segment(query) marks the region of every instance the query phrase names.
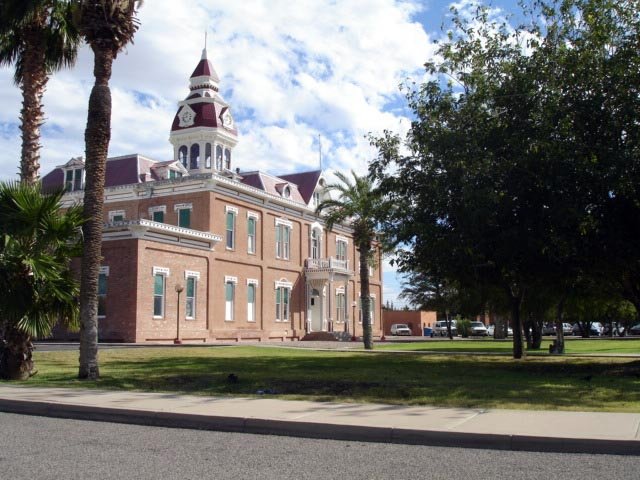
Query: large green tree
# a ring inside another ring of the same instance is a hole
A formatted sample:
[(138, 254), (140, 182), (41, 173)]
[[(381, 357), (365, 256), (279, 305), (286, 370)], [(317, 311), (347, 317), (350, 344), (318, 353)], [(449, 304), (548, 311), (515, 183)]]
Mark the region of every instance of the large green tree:
[(71, 207), (62, 212), (60, 203), (62, 192), (43, 195), (38, 184), (4, 183), (0, 185), (0, 295), (0, 328), (2, 335), (0, 346), (0, 377), (15, 380), (24, 380), (34, 374), (31, 339), (49, 336), (54, 325), (60, 321), (68, 327), (77, 327), (78, 315), (78, 285), (70, 269), (71, 258), (80, 252), (81, 207)]
[(359, 176), (352, 171), (353, 180), (340, 172), (336, 172), (337, 182), (327, 185), (324, 190), (332, 197), (324, 200), (317, 206), (317, 212), (322, 213), (327, 227), (330, 231), (337, 224), (345, 224), (353, 229), (354, 242), (359, 253), (359, 265), (360, 297), (363, 321), (363, 340), (365, 349), (373, 349), (373, 335), (370, 321), (371, 311), (369, 272), (369, 267), (374, 261), (377, 220), (380, 216), (383, 206), (382, 196), (368, 176)]
[(79, 39), (78, 31), (72, 19), (72, 2), (60, 0), (0, 0), (0, 65), (15, 65), (14, 79), (22, 93), (21, 125), (22, 141), (20, 168), (20, 177), (23, 182), (30, 183), (36, 182), (39, 176), (40, 142), (40, 128), (44, 121), (44, 116), (42, 100), (50, 75), (61, 68), (68, 67), (75, 63)]
[(374, 141), (381, 154), (370, 170), (397, 207), (385, 227), (396, 242), (413, 247), (400, 257), (401, 268), (424, 270), (435, 264), (452, 281), (486, 284), (488, 292), (500, 292), (509, 305), (514, 329), (514, 358), (524, 355), (521, 316), (526, 298), (542, 288), (555, 287), (559, 313), (577, 278), (596, 275), (622, 260), (608, 278), (633, 278), (639, 257), (629, 244), (631, 254), (620, 256), (615, 252), (621, 240), (614, 226), (622, 226), (623, 215), (614, 215), (616, 206), (627, 213), (624, 240), (633, 238), (630, 225), (637, 225), (637, 184), (628, 180), (638, 173), (638, 40), (638, 17), (632, 1), (566, 0), (554, 2), (535, 2), (525, 13), (526, 23), (516, 28), (492, 17), (490, 11), (481, 7), (473, 20), (455, 12), (448, 39), (439, 48), (437, 59), (426, 64), (431, 80), (408, 90), (408, 101), (416, 117), (406, 141), (409, 155), (399, 155), (401, 141), (390, 133)]
[(94, 57), (94, 71), (95, 82), (89, 98), (87, 123), (85, 132), (86, 182), (84, 196), (84, 215), (87, 220), (83, 227), (84, 243), (81, 274), (80, 311), (81, 318), (80, 343), (79, 378), (93, 380), (99, 378), (98, 351), (98, 333), (97, 306), (98, 278), (101, 256), (105, 173), (111, 129), (111, 109), (112, 103), (109, 83), (112, 71), (112, 65), (118, 54), (131, 42), (138, 27), (136, 10), (142, 2), (133, 0), (77, 0), (77, 19), (81, 35), (93, 51)]

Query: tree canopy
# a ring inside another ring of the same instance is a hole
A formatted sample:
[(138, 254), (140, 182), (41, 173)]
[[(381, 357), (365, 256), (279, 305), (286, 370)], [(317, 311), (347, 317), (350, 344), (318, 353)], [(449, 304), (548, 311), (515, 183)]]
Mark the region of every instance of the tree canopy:
[[(415, 117), (405, 141), (388, 132), (372, 141), (381, 151), (370, 172), (397, 207), (383, 225), (395, 243), (404, 247), (398, 258), (401, 272), (434, 275), (465, 288), (484, 287), (484, 291), (509, 305), (514, 329), (514, 358), (523, 356), (521, 315), (524, 300), (534, 291), (553, 285), (553, 299), (558, 303), (579, 278), (596, 275), (606, 282), (640, 286), (637, 244), (621, 252), (638, 228), (638, 145), (640, 122), (639, 18), (632, 1), (566, 0), (551, 2), (534, 2), (523, 10), (524, 23), (516, 27), (492, 15), (490, 10), (481, 6), (472, 20), (455, 11), (447, 40), (439, 46), (436, 59), (425, 64), (430, 80), (420, 85), (406, 85), (408, 103)], [(622, 228), (623, 236), (613, 233)]]

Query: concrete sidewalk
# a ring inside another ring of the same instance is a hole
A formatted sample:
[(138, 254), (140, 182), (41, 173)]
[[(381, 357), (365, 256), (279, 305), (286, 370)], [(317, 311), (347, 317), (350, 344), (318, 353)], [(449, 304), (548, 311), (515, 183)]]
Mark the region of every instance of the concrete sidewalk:
[(37, 388), (0, 385), (0, 411), (24, 414), (158, 426), (348, 440), (512, 450), (640, 455), (640, 413), (617, 413), (459, 409), (428, 407), (414, 407), (373, 404), (349, 404), (278, 400), (264, 397), (255, 398), (206, 397), (172, 394), (53, 388)]

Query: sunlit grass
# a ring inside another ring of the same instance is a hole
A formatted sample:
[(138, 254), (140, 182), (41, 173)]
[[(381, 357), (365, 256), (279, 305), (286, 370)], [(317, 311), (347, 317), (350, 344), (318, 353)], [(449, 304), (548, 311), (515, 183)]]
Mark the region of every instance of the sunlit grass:
[[(497, 353), (512, 353), (512, 339), (502, 340), (495, 340), (491, 338), (478, 338), (476, 339), (462, 340), (432, 339), (419, 342), (404, 342), (395, 340), (384, 344), (377, 345), (377, 349), (391, 350), (458, 352)], [(586, 339), (565, 337), (565, 345), (566, 353), (573, 354), (631, 354), (640, 355), (640, 339)], [(552, 340), (544, 339), (539, 350), (532, 350), (527, 353), (534, 355), (548, 355), (548, 350)]]
[[(536, 357), (515, 361), (506, 356), (439, 355), (348, 352), (324, 352), (302, 349), (235, 347), (144, 348), (101, 350), (100, 355), (101, 378), (96, 382), (81, 382), (76, 379), (78, 356), (77, 351), (35, 352), (38, 374), (28, 381), (26, 385), (75, 387), (186, 393), (202, 395), (249, 396), (268, 389), (277, 398), (466, 407), (640, 412), (640, 361), (632, 358)], [(229, 382), (227, 378), (232, 372), (239, 378), (237, 383)]]

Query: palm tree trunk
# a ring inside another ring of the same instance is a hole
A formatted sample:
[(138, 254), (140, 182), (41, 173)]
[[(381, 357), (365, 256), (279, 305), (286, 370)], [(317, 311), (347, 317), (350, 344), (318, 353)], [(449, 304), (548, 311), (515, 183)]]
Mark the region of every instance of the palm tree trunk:
[(85, 133), (86, 171), (86, 182), (84, 196), (84, 215), (87, 220), (83, 227), (84, 240), (80, 292), (80, 317), (81, 315), (79, 378), (93, 380), (99, 378), (98, 353), (98, 343), (97, 298), (99, 269), (101, 260), (101, 251), (103, 216), (104, 190), (106, 163), (110, 138), (111, 98), (109, 83), (112, 65), (115, 56), (112, 50), (98, 45), (92, 45), (94, 53), (94, 69), (95, 83), (90, 94), (87, 125)]
[(7, 380), (26, 380), (35, 374), (34, 369), (34, 364), (32, 358), (33, 345), (30, 336), (11, 327), (7, 327), (5, 331), (5, 338), (0, 347), (0, 378)]
[(368, 262), (371, 248), (370, 243), (365, 241), (359, 245), (360, 257), (360, 266), (361, 302), (363, 325), (363, 340), (365, 349), (373, 349), (373, 338), (371, 324), (369, 319), (371, 318), (370, 289)]
[(23, 57), (23, 78), (20, 84), (23, 99), (21, 113), (21, 121), (22, 143), (20, 169), (20, 177), (23, 182), (33, 184), (38, 180), (40, 166), (39, 162), (40, 156), (40, 128), (44, 121), (44, 115), (42, 103), (42, 99), (48, 79), (45, 63), (45, 56), (44, 39), (38, 19), (34, 19), (36, 27), (29, 29), (25, 34), (25, 41), (26, 47)]

